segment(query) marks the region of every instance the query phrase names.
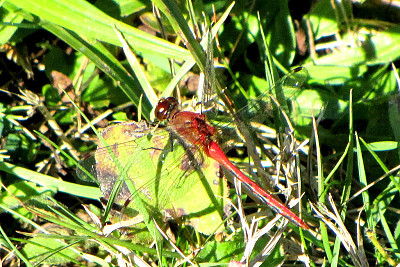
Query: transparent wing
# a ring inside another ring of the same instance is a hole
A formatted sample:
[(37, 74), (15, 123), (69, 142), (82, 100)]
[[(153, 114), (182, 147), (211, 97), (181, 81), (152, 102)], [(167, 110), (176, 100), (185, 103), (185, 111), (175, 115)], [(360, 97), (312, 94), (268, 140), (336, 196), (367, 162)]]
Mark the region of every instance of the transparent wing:
[(248, 105), (237, 112), (243, 119), (253, 121), (259, 121), (271, 114), (275, 106), (286, 111), (288, 106), (287, 101), (293, 98), (293, 96), (301, 92), (301, 88), (308, 78), (308, 74), (306, 69), (301, 67), (294, 70), (283, 77), (275, 84), (273, 88), (266, 93), (260, 96), (253, 100), (249, 101)]
[[(221, 143), (243, 140), (237, 132), (237, 124), (231, 122), (233, 117), (236, 120), (241, 120), (247, 127), (253, 131), (257, 131), (261, 125), (269, 125), (273, 117), (275, 120), (276, 118), (273, 113), (274, 109), (280, 112), (288, 112), (288, 107), (287, 102), (302, 91), (301, 88), (307, 80), (308, 76), (308, 72), (305, 68), (301, 67), (295, 69), (283, 77), (266, 93), (252, 100), (248, 101), (246, 106), (240, 109), (233, 115), (227, 113), (218, 115), (216, 120), (212, 123), (218, 128), (221, 133)], [(224, 137), (226, 135), (228, 139)]]
[[(194, 148), (184, 148), (178, 140), (172, 143), (170, 139), (170, 133), (164, 129), (155, 130), (144, 122), (127, 122), (108, 127), (103, 131), (102, 135), (108, 146), (99, 148), (89, 156), (85, 157), (79, 164), (77, 174), (80, 179), (87, 181), (96, 181), (99, 185), (104, 196), (108, 199), (114, 185), (121, 176), (133, 182), (136, 192), (131, 192), (125, 182), (117, 196), (116, 203), (121, 204), (134, 195), (138, 193), (148, 206), (158, 209), (177, 208), (183, 209), (185, 213), (192, 213), (204, 209), (204, 207), (194, 207), (195, 211), (186, 205), (182, 205), (182, 201), (186, 201), (195, 192), (203, 202), (207, 195), (200, 179), (202, 175), (216, 178), (219, 168), (217, 163), (203, 156), (201, 152)], [(219, 191), (217, 186), (211, 190)], [(187, 156), (189, 151), (192, 156)], [(201, 174), (197, 170), (201, 168)]]

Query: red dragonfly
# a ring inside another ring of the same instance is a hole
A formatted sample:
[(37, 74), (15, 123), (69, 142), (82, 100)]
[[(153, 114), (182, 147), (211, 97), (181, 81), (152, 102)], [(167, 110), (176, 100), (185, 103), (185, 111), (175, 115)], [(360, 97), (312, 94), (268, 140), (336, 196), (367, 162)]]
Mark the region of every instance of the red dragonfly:
[(216, 131), (206, 120), (206, 115), (188, 111), (180, 111), (178, 101), (172, 97), (160, 99), (155, 111), (156, 118), (161, 121), (168, 120), (168, 127), (186, 143), (197, 146), (203, 150), (205, 154), (218, 162), (228, 170), (242, 182), (248, 186), (255, 193), (267, 204), (274, 210), (295, 224), (305, 229), (309, 229), (309, 226), (300, 218), (287, 207), (263, 189), (248, 177), (234, 165), (231, 162), (226, 156), (221, 148), (215, 140)]
[[(213, 159), (223, 166), (248, 187), (264, 202), (277, 212), (298, 226), (304, 229), (310, 229), (307, 224), (286, 206), (276, 199), (248, 177), (233, 164), (228, 159), (221, 148), (218, 144), (216, 136), (216, 129), (210, 125), (206, 118), (205, 114), (188, 111), (181, 111), (177, 100), (171, 96), (160, 100), (155, 110), (155, 115), (158, 120), (163, 121), (167, 120), (167, 128), (173, 133), (190, 148), (196, 147), (204, 152), (205, 155)], [(151, 149), (155, 151), (154, 154), (160, 153), (158, 149), (153, 148), (149, 146), (145, 147), (141, 146), (134, 140), (132, 141), (124, 141), (121, 144), (115, 143), (107, 149), (97, 149), (95, 156), (83, 160), (80, 165), (95, 177), (99, 182), (105, 195), (109, 194), (118, 176), (113, 174), (113, 181), (110, 180), (111, 170), (107, 167), (103, 169), (97, 168), (96, 164), (102, 160), (108, 158), (107, 166), (111, 166), (115, 169), (115, 164), (110, 156), (110, 149), (114, 153), (116, 157), (121, 154), (119, 148), (125, 147), (124, 150), (127, 151), (131, 148), (137, 149), (141, 147), (142, 151)], [(125, 123), (123, 132), (140, 136), (147, 135), (150, 131), (146, 125), (144, 130), (136, 125), (129, 125)], [(258, 102), (258, 98), (248, 110), (251, 112), (260, 107)], [(118, 197), (129, 195), (129, 190), (124, 186), (120, 189), (125, 192)], [(83, 178), (86, 174), (79, 168), (77, 171), (79, 177)], [(123, 165), (124, 171), (132, 171), (132, 164), (126, 167)], [(213, 58), (208, 53), (208, 60), (206, 66)], [(208, 87), (212, 82), (212, 78), (207, 79)], [(140, 155), (130, 161), (140, 160)], [(244, 112), (240, 112), (235, 115), (242, 116)], [(130, 164), (128, 160), (122, 164)], [(270, 94), (265, 97), (270, 99)], [(132, 126), (138, 128), (132, 130)], [(125, 154), (135, 153), (132, 151)], [(301, 71), (301, 68), (294, 72)], [(261, 108), (262, 113), (265, 111)], [(159, 176), (158, 172), (155, 176)], [(171, 172), (169, 170), (164, 172)], [(261, 107), (264, 107), (262, 103)]]
[[(108, 198), (114, 185), (121, 173), (110, 154), (110, 148), (120, 162), (126, 172), (135, 172), (127, 178), (141, 179), (145, 176), (153, 177), (167, 175), (182, 175), (174, 169), (186, 169), (179, 166), (184, 160), (178, 160), (162, 169), (162, 174), (146, 171), (140, 175), (138, 169), (152, 168), (130, 162), (144, 161), (146, 156), (145, 151), (153, 151), (153, 156), (157, 155), (153, 168), (161, 156), (161, 149), (156, 144), (164, 139), (168, 139), (168, 135), (164, 134), (155, 137), (158, 141), (148, 144), (138, 140), (152, 133), (152, 128), (145, 122), (127, 122), (108, 127), (102, 134), (110, 146), (109, 148), (98, 148), (92, 156), (83, 159), (79, 164), (98, 181), (105, 197)], [(155, 111), (155, 115), (158, 120), (163, 121), (167, 120), (167, 133), (173, 132), (175, 137), (179, 138), (180, 143), (184, 142), (186, 148), (196, 148), (203, 151), (205, 155), (213, 159), (223, 166), (242, 182), (264, 202), (274, 210), (295, 224), (305, 229), (309, 229), (308, 225), (287, 207), (249, 178), (233, 164), (228, 159), (219, 145), (217, 139), (217, 130), (209, 124), (204, 113), (199, 113), (180, 110), (178, 101), (172, 97), (160, 99)], [(129, 190), (124, 183), (116, 198), (120, 201), (132, 196)], [(155, 178), (149, 182), (135, 182), (141, 191), (146, 191), (145, 187), (151, 187), (150, 183), (156, 183)], [(172, 192), (178, 187), (162, 181), (160, 187), (170, 187)], [(85, 172), (78, 168), (77, 173), (81, 179), (87, 180)], [(253, 105), (249, 109), (256, 109), (260, 106)], [(200, 156), (198, 155), (193, 159), (199, 161)], [(235, 115), (242, 115), (246, 109)], [(142, 192), (146, 195), (151, 195), (151, 193)], [(188, 179), (186, 174), (183, 179)]]

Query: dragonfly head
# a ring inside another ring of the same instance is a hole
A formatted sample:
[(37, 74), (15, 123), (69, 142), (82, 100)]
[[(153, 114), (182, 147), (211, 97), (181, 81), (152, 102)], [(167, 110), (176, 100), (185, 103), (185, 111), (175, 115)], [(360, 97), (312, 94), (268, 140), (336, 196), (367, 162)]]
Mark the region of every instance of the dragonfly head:
[(164, 98), (160, 99), (155, 109), (155, 117), (160, 121), (169, 120), (175, 113), (179, 111), (179, 104), (177, 100), (173, 97), (167, 97), (169, 98)]

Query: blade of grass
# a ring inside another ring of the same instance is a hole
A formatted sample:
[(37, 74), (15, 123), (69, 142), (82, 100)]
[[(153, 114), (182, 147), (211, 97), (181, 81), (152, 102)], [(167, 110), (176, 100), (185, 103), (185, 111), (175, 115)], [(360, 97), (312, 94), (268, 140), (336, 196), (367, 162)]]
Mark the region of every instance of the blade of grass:
[[(40, 261), (35, 262), (35, 265), (39, 265), (45, 262), (45, 261), (53, 256), (58, 255), (56, 254), (60, 255), (70, 262), (75, 264), (79, 264), (79, 262), (77, 259), (69, 257), (60, 252), (64, 251), (63, 250), (67, 249), (80, 242), (81, 241), (76, 241), (70, 244), (62, 244), (64, 245), (57, 248), (47, 247), (44, 248), (48, 249), (47, 254), (46, 252), (47, 255), (39, 260)], [(41, 243), (43, 247), (43, 243)], [(43, 256), (45, 255), (40, 255)]]
[[(44, 140), (54, 147), (69, 160), (75, 163), (75, 166), (85, 173), (88, 177), (90, 177), (92, 181), (97, 183), (97, 181), (93, 176), (92, 178), (92, 174), (87, 171), (86, 169), (81, 166), (67, 153), (63, 150), (56, 144), (50, 140), (45, 136), (39, 132), (34, 131), (37, 134)], [(98, 187), (92, 187), (95, 188), (98, 190)]]
[[(77, 239), (82, 241), (84, 240), (91, 239), (98, 241), (102, 237), (91, 230), (81, 225), (77, 224), (75, 220), (66, 219), (62, 219), (53, 214), (48, 211), (44, 211), (37, 208), (31, 208), (31, 211), (35, 214), (46, 220), (59, 226), (76, 232), (76, 235), (68, 235), (57, 238), (59, 239), (66, 240), (78, 238)], [(103, 243), (101, 244), (110, 251), (115, 253), (118, 251), (115, 247), (113, 243)], [(46, 235), (47, 239), (50, 236)]]
[[(41, 232), (43, 232), (47, 239), (49, 233), (46, 229), (37, 224), (31, 220), (25, 217), (19, 213), (7, 207), (0, 205), (0, 208), (7, 212), (11, 214), (16, 218), (32, 226), (36, 229)], [(39, 211), (33, 207), (33, 208), (28, 206), (24, 204), (22, 204), (25, 209), (28, 210), (32, 213), (38, 215), (43, 213)], [(28, 240), (15, 238), (12, 240), (17, 241), (18, 241), (22, 243), (30, 243), (30, 241)], [(65, 246), (65, 244), (61, 239), (57, 241), (61, 244), (59, 245)], [(81, 253), (74, 249), (73, 249), (76, 253), (78, 256)], [(26, 234), (24, 235), (32, 236), (33, 234), (24, 233)], [(83, 229), (91, 229), (89, 226), (89, 228), (83, 227)], [(38, 234), (33, 235), (38, 237)], [(59, 204), (56, 205), (60, 206)], [(38, 199), (35, 200), (38, 201)]]
[[(170, 23), (176, 32), (185, 40), (185, 44), (188, 48), (192, 56), (202, 72), (204, 72), (206, 63), (206, 57), (204, 52), (201, 46), (194, 37), (192, 32), (177, 5), (173, 0), (154, 0), (154, 2), (159, 9), (166, 15)], [(226, 103), (230, 103), (223, 92), (221, 85), (216, 78), (215, 83), (216, 81), (215, 87), (220, 98)], [(234, 6), (234, 1), (226, 10), (225, 14), (227, 15)], [(204, 41), (206, 45), (207, 42), (207, 37), (205, 35)], [(215, 36), (214, 27), (213, 28), (212, 36)], [(220, 19), (221, 23), (224, 21)], [(228, 109), (230, 107), (227, 105)], [(233, 110), (231, 112), (233, 115)]]
[(388, 255), (387, 250), (386, 248), (383, 248), (374, 231), (367, 230), (366, 233), (367, 236), (373, 245), (376, 249), (383, 257), (386, 261), (388, 263), (392, 266), (397, 266), (396, 262)]
[[(78, 34), (64, 29), (57, 25), (49, 23), (39, 23), (42, 27), (51, 32), (70, 45), (76, 50), (81, 52), (97, 65), (96, 66), (111, 77), (120, 87), (136, 106), (139, 106), (140, 97), (145, 93), (140, 85), (122, 65), (101, 43), (96, 41), (90, 43), (79, 36), (86, 36), (78, 32)], [(143, 115), (147, 120), (150, 117), (152, 106), (150, 101), (144, 101), (142, 107), (143, 111)], [(14, 6), (8, 4), (7, 7), (14, 12), (21, 12), (21, 15), (28, 20), (33, 20), (31, 15), (20, 11)], [(117, 45), (121, 44), (114, 30), (113, 33), (118, 41)], [(116, 26), (120, 24), (112, 24)]]
[(195, 59), (195, 60), (202, 70), (204, 70), (205, 64), (205, 57), (202, 48), (194, 37), (193, 34), (175, 1), (169, 0), (153, 0), (154, 3), (166, 16), (174, 30), (187, 42), (186, 44), (190, 51), (191, 47), (194, 50), (190, 52)]
[(0, 224), (0, 231), (2, 238), (7, 244), (9, 249), (10, 247), (13, 251), (18, 257), (20, 259), (27, 265), (25, 266), (33, 266), (29, 261), (14, 245), (8, 237), (6, 233), (4, 232), (3, 227), (2, 228)]
[[(320, 144), (318, 136), (318, 132), (317, 123), (313, 115), (313, 133), (312, 137), (315, 144), (315, 152), (317, 156), (317, 174), (318, 180), (317, 178), (318, 188), (318, 201), (325, 204), (325, 185), (324, 180), (325, 182), (323, 171), (322, 157), (320, 148)], [(323, 244), (325, 253), (327, 257), (329, 262), (332, 262), (332, 251), (330, 246), (329, 237), (326, 225), (320, 220), (320, 225), (321, 237)]]
[(86, 198), (95, 199), (99, 199), (102, 195), (99, 189), (94, 187), (75, 184), (75, 183), (66, 182), (31, 170), (8, 163), (4, 162), (0, 162), (0, 170), (14, 175), (22, 179), (36, 183), (45, 187), (55, 187), (58, 191), (77, 196)]
[[(187, 72), (192, 68), (195, 63), (200, 64), (202, 64), (197, 61), (195, 61), (195, 57), (189, 57), (179, 70), (165, 89), (162, 95), (165, 97), (171, 96), (174, 89), (178, 83)], [(229, 16), (230, 12), (233, 7), (233, 5), (231, 5), (222, 15), (212, 28), (211, 30), (211, 34), (213, 38), (215, 37), (220, 28)], [(206, 51), (207, 41), (207, 35), (204, 35), (201, 41), (201, 45)], [(202, 52), (204, 56), (204, 51), (202, 51)], [(205, 66), (205, 61), (204, 62), (204, 68)], [(205, 55), (204, 58), (205, 59)]]
[[(353, 166), (354, 152), (353, 154), (354, 144), (353, 112), (352, 103), (352, 89), (349, 95), (349, 134), (348, 132), (349, 139), (348, 143), (349, 145), (349, 149), (350, 153), (348, 153), (347, 164), (346, 175), (344, 183), (343, 191), (341, 199), (341, 205), (342, 209), (341, 214), (343, 222), (345, 219), (347, 210), (347, 206), (346, 201), (350, 198), (351, 189), (353, 174)], [(335, 241), (332, 265), (330, 266), (337, 266), (340, 253), (339, 254), (340, 248), (340, 239), (337, 237)]]
[[(5, 45), (3, 44), (7, 43), (17, 30), (23, 20), (23, 17), (10, 11), (10, 13), (4, 12), (2, 16), (2, 20), (0, 23), (2, 26), (0, 29), (0, 45)], [(16, 26), (11, 26), (14, 25)]]
[(53, 209), (51, 205), (49, 205), (49, 209), (53, 211), (59, 218), (63, 218), (70, 221), (75, 224), (83, 227), (88, 230), (94, 231), (95, 229), (93, 226), (88, 223), (87, 223), (82, 219), (66, 208), (62, 205), (59, 205), (57, 201), (53, 198), (49, 196), (47, 197), (53, 204), (53, 205), (57, 207), (60, 211), (54, 208)]
[(19, 0), (6, 1), (20, 8), (18, 12), (25, 11), (29, 12), (35, 16), (34, 23), (45, 24), (53, 24), (58, 25), (92, 41), (97, 40), (109, 43), (114, 45), (119, 46), (120, 42), (113, 28), (115, 26), (123, 33), (127, 40), (131, 44), (140, 51), (145, 51), (157, 54), (162, 57), (180, 59), (186, 59), (188, 56), (188, 51), (178, 46), (137, 29), (113, 18), (104, 13), (99, 9), (87, 1), (79, 0), (67, 0), (63, 1), (51, 0), (39, 0), (35, 1)]
[[(380, 181), (388, 175), (391, 181), (381, 193), (377, 196), (373, 202), (371, 213), (371, 220), (373, 224), (370, 228), (374, 229), (378, 221), (385, 218), (380, 216), (386, 212), (388, 205), (394, 200), (395, 196), (400, 190), (400, 185), (397, 176), (397, 178), (390, 174), (397, 171), (398, 167), (391, 170), (390, 171), (376, 153), (372, 150), (372, 146), (366, 142), (361, 137), (360, 139), (361, 141), (375, 160), (383, 170), (385, 174), (366, 187), (368, 188)], [(389, 231), (386, 235), (390, 236), (393, 234)], [(358, 193), (358, 191), (356, 195), (360, 193)]]
[[(379, 213), (381, 221), (381, 224), (386, 236), (388, 242), (394, 251), (398, 252), (399, 251), (399, 247), (397, 244), (396, 240), (393, 235), (392, 232), (392, 231), (385, 216), (384, 210), (379, 209)], [(400, 255), (400, 253), (396, 253), (397, 257), (399, 257)], [(398, 193), (397, 191), (396, 193)]]
[[(360, 184), (365, 187), (368, 183), (366, 177), (365, 167), (363, 159), (362, 150), (360, 146), (360, 144), (357, 133), (355, 133), (356, 148), (357, 162), (357, 167), (359, 176)], [(362, 194), (363, 201), (363, 205), (365, 209), (367, 220), (368, 227), (372, 229), (374, 225), (371, 209), (370, 202), (369, 194), (367, 190), (365, 190)]]
[(265, 48), (261, 50), (264, 52), (263, 59), (265, 67), (265, 74), (266, 80), (269, 84), (269, 88), (273, 88), (274, 85), (279, 78), (278, 72), (276, 67), (274, 63), (275, 61), (268, 47), (267, 41), (262, 27), (261, 20), (259, 12), (257, 12), (258, 27), (259, 25), (261, 35), (263, 48)]
[(154, 91), (143, 70), (137, 58), (133, 52), (132, 53), (131, 47), (130, 47), (122, 33), (116, 28), (114, 28), (115, 31), (120, 41), (121, 41), (124, 52), (129, 62), (131, 67), (139, 81), (144, 92), (153, 107), (155, 107), (158, 101), (158, 98)]

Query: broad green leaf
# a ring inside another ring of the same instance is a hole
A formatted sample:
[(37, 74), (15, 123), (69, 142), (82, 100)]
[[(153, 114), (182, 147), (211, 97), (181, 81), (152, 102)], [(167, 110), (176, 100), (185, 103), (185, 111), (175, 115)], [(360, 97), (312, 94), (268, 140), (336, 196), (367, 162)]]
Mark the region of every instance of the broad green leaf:
[(397, 25), (386, 30), (385, 31), (361, 34), (360, 32), (358, 35), (358, 40), (362, 44), (360, 45), (350, 47), (343, 46), (339, 49), (335, 49), (332, 53), (314, 60), (317, 65), (335, 65), (352, 67), (365, 64), (370, 65), (384, 64), (391, 61), (395, 61), (400, 55), (400, 26)]
[[(191, 153), (196, 154), (190, 148), (188, 153), (177, 141), (171, 141), (170, 136), (166, 130), (157, 129), (153, 132), (153, 128), (148, 126), (146, 122), (126, 122), (107, 127), (101, 134), (109, 148), (98, 148), (93, 155), (81, 162), (82, 166), (96, 178), (105, 197), (109, 198), (115, 184), (121, 176), (125, 176), (132, 182), (136, 191), (132, 192), (126, 180), (116, 198), (117, 203), (122, 204), (128, 199), (132, 199), (139, 196), (144, 203), (147, 211), (160, 213), (163, 209), (167, 217), (179, 217), (186, 214), (190, 219), (190, 224), (203, 233), (210, 234), (221, 224), (220, 207), (215, 207), (212, 199), (216, 195), (226, 198), (228, 191), (226, 181), (220, 181), (217, 175), (219, 168), (219, 164), (206, 156), (192, 158)], [(85, 180), (90, 178), (79, 169), (77, 175)], [(207, 183), (212, 191), (208, 191), (204, 184), (203, 177), (207, 178)], [(122, 168), (118, 167), (110, 153), (114, 154)], [(193, 162), (199, 160), (198, 166), (193, 167)], [(202, 171), (195, 171), (196, 167), (200, 167)]]
[(353, 78), (362, 76), (367, 70), (367, 68), (364, 64), (357, 68), (344, 66), (330, 65), (315, 65), (312, 61), (308, 61), (307, 63), (303, 65), (308, 70), (310, 77), (310, 83), (315, 82), (327, 85), (340, 85)]
[(241, 238), (237, 237), (232, 241), (224, 242), (212, 241), (207, 243), (197, 256), (201, 260), (210, 262), (227, 263), (235, 257), (239, 260), (242, 254), (246, 244)]
[(315, 40), (328, 36), (336, 34), (338, 31), (338, 23), (336, 20), (335, 12), (332, 6), (332, 2), (329, 0), (323, 0), (317, 2), (309, 15), (309, 19), (311, 24)]

